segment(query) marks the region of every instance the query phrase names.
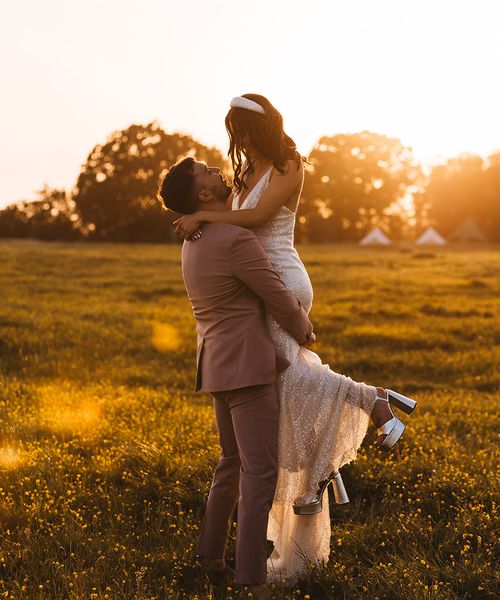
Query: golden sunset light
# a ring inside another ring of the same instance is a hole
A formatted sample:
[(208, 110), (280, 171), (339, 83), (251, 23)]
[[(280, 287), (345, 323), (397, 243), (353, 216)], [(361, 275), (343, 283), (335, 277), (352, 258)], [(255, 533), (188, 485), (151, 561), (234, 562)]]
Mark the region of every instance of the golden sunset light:
[(498, 33), (500, 4), (494, 0), (384, 1), (288, 0), (246, 2), (223, 0), (189, 2), (154, 0), (140, 4), (131, 0), (103, 2), (50, 0), (45, 2), (25, 1), (1, 4), (0, 32), (2, 95), (0, 100), (3, 140), (0, 158), (0, 205), (28, 198), (45, 183), (55, 187), (73, 187), (80, 166), (95, 143), (104, 141), (112, 131), (156, 119), (167, 132), (185, 132), (207, 145), (216, 145), (225, 154), (228, 142), (223, 120), (231, 97), (248, 91), (267, 95), (284, 116), (285, 125), (303, 153), (308, 153), (322, 135), (368, 130), (400, 138), (425, 165), (468, 151), (485, 156), (500, 147), (500, 84), (496, 74), (500, 60)]
[(498, 437), (500, 398), (500, 0), (17, 0), (0, 2), (0, 500), (0, 598), (17, 600), (494, 600), (499, 598), (497, 548), (500, 499)]
[(11, 470), (9, 469), (14, 469), (20, 464), (21, 460), (20, 454), (18, 450), (11, 446), (2, 446), (0, 449), (0, 469)]
[(180, 338), (178, 330), (173, 326), (167, 323), (153, 323), (152, 345), (160, 352), (169, 352), (177, 350), (180, 345)]

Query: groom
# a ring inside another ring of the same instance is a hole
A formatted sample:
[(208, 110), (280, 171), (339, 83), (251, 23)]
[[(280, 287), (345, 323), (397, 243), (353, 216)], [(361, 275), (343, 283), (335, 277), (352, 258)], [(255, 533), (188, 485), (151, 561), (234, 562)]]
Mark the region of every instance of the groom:
[[(276, 375), (291, 364), (276, 351), (266, 325), (265, 314), (266, 310), (303, 346), (315, 340), (311, 324), (297, 299), (286, 287), (272, 268), (256, 236), (246, 229), (226, 224), (206, 224), (200, 239), (184, 243), (182, 249), (182, 269), (185, 285), (197, 323), (198, 340), (196, 389), (212, 393), (221, 449), (221, 454), (213, 479), (202, 525), (198, 548), (204, 571), (210, 573), (225, 572), (225, 548), (235, 507), (238, 501), (238, 517), (235, 583), (249, 586), (255, 597), (265, 597), (267, 548), (266, 537), (268, 518), (274, 495), (277, 478), (278, 426), (279, 403), (275, 383)], [(205, 163), (186, 158), (172, 167), (161, 183), (159, 194), (166, 208), (186, 215), (200, 209), (224, 211), (231, 191), (217, 168), (209, 168)]]

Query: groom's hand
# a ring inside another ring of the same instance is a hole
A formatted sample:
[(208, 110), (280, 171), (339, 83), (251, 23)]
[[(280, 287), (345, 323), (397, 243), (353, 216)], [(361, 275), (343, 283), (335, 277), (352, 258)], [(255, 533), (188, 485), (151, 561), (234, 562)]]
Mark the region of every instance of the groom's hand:
[(306, 342), (301, 343), (300, 346), (308, 348), (310, 348), (316, 340), (316, 336), (314, 332), (312, 332), (311, 335), (310, 339)]

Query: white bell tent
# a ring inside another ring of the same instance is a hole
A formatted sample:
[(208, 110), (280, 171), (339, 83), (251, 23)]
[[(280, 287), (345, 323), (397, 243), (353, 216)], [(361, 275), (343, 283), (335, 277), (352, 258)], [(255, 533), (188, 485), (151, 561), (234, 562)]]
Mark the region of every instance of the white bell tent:
[(487, 242), (487, 239), (477, 224), (473, 219), (469, 217), (450, 235), (449, 240), (452, 241), (475, 241), (484, 243)]
[(391, 241), (386, 235), (379, 227), (375, 227), (375, 228), (363, 237), (359, 242), (360, 245), (390, 245)]
[(428, 227), (418, 238), (415, 243), (418, 245), (446, 245), (446, 240), (432, 227)]

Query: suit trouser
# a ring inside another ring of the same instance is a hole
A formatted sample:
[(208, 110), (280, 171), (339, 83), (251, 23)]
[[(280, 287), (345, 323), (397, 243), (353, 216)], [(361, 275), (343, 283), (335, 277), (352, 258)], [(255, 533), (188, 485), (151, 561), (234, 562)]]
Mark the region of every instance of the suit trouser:
[(212, 393), (221, 449), (221, 455), (214, 474), (201, 529), (198, 551), (199, 556), (211, 558), (224, 558), (226, 544), (231, 526), (234, 509), (238, 501), (238, 521), (236, 539), (236, 570), (235, 583), (257, 585), (266, 583), (267, 539), (268, 516), (272, 505), (277, 480), (278, 460), (278, 432), (279, 402), (275, 383)]

